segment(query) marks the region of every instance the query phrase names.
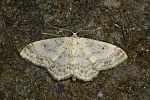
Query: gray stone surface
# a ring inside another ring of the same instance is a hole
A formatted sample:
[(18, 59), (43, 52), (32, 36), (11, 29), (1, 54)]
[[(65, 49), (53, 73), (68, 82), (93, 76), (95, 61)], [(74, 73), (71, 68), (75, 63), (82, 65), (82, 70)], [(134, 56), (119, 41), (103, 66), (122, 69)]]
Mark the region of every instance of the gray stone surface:
[[(30, 0), (2, 0), (0, 3), (0, 72), (0, 99), (3, 100), (100, 100), (148, 100), (150, 96), (150, 28), (150, 17), (149, 13), (150, 9), (150, 0), (80, 0)], [(97, 78), (96, 78), (91, 82), (84, 82), (80, 80), (74, 81), (70, 79), (62, 81), (56, 81), (48, 74), (46, 70), (27, 61), (21, 58), (20, 54), (19, 54), (23, 47), (30, 43), (35, 41), (53, 37), (64, 36), (68, 36), (71, 34), (68, 32), (62, 32), (51, 27), (50, 28), (50, 24), (57, 27), (70, 29), (75, 32), (80, 30), (93, 29), (98, 27), (102, 27), (102, 29), (98, 31), (90, 33), (84, 34), (81, 33), (80, 36), (97, 40), (102, 40), (116, 45), (122, 48), (127, 54), (129, 58), (125, 63), (113, 69), (100, 72)], [(47, 32), (51, 34), (51, 36), (46, 35), (42, 35), (43, 32)]]

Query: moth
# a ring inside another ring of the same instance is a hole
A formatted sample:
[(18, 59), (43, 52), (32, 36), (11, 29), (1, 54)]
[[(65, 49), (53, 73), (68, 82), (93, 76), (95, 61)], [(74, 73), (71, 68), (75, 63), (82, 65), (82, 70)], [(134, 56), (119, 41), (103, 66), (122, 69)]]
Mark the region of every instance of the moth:
[(52, 75), (54, 79), (59, 80), (67, 79), (68, 78), (72, 77), (85, 81), (92, 81), (92, 79), (98, 75), (99, 71), (104, 70), (110, 69), (115, 67), (119, 64), (123, 62), (127, 59), (127, 54), (120, 48), (114, 45), (104, 42), (90, 39), (86, 38), (81, 38), (77, 36), (77, 33), (72, 33), (74, 34), (70, 37), (64, 37), (48, 39), (38, 41), (31, 43), (24, 48), (20, 53), (21, 56), (26, 59), (30, 61), (36, 65), (46, 68), (48, 72)]

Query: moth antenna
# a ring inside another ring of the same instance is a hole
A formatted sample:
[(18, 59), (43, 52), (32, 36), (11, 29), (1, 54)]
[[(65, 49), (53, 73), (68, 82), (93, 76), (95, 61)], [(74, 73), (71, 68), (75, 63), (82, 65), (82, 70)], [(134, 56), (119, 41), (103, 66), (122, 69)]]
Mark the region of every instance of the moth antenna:
[(94, 32), (99, 30), (103, 27), (98, 27), (98, 28), (91, 30), (81, 30), (77, 32), (76, 33), (76, 34), (80, 32), (85, 32), (89, 31), (90, 32)]
[(64, 35), (53, 34), (47, 33), (43, 32), (45, 33), (41, 33), (45, 35), (54, 36), (52, 35), (56, 36), (56, 35), (61, 37), (62, 36)]
[(72, 34), (76, 33), (68, 29), (56, 27), (48, 23), (50, 26), (61, 31), (68, 31), (72, 33)]

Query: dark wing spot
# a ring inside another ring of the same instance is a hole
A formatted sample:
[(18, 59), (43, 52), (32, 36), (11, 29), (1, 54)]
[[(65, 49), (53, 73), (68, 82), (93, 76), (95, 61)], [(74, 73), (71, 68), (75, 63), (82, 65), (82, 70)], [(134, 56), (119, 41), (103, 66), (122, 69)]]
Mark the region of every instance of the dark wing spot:
[(45, 43), (44, 46), (45, 47), (47, 47)]

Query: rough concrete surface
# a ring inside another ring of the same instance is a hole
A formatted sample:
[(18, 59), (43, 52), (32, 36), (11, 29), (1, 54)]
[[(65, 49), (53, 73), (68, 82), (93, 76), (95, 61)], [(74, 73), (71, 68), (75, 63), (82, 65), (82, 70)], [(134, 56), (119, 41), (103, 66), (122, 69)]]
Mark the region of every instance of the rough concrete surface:
[[(0, 72), (0, 100), (150, 100), (150, 0), (1, 0), (0, 3)], [(72, 79), (69, 79), (61, 81), (55, 81), (47, 72), (47, 71), (39, 66), (37, 66), (22, 58), (19, 53), (26, 45), (32, 42), (39, 40), (56, 37), (65, 36), (70, 36), (70, 33), (66, 31), (61, 32), (61, 30), (55, 29), (49, 25), (57, 26), (56, 27), (69, 29), (75, 32), (82, 30), (92, 30), (98, 27), (101, 27), (101, 29), (94, 32), (81, 32), (79, 36), (103, 41), (114, 44), (122, 48), (127, 54), (129, 58), (122, 64), (115, 68), (108, 70), (99, 72), (99, 75), (90, 82), (85, 82), (80, 80), (72, 81)], [(40, 34), (44, 32), (51, 34), (47, 35)]]

